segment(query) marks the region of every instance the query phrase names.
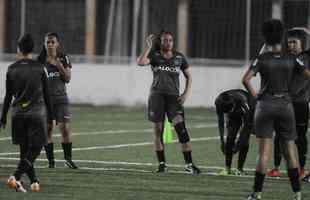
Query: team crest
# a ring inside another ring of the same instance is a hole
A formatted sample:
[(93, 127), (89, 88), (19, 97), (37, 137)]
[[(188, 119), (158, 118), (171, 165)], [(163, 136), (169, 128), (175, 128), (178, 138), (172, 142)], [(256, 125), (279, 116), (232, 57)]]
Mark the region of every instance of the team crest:
[(181, 60), (179, 59), (175, 59), (174, 61), (174, 65), (177, 66), (181, 65)]

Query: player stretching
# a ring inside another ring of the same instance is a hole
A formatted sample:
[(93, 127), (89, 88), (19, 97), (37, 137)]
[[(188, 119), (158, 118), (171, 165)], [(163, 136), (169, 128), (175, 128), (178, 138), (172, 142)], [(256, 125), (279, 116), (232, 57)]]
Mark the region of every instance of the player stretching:
[[(254, 98), (247, 92), (243, 90), (239, 89), (234, 89), (223, 92), (219, 94), (215, 101), (216, 110), (218, 119), (218, 124), (221, 143), (221, 149), (225, 157), (225, 161), (226, 169), (220, 171), (219, 175), (241, 175), (245, 174), (243, 167), (245, 162), (249, 147), (249, 138), (252, 131), (253, 119), (255, 104)], [(233, 154), (239, 152), (238, 166), (237, 170), (231, 170), (231, 166), (232, 162)], [(227, 115), (226, 120), (227, 118), (227, 134), (226, 141), (225, 143), (224, 134), (225, 114)], [(235, 142), (239, 131), (240, 130), (239, 136), (237, 142)]]

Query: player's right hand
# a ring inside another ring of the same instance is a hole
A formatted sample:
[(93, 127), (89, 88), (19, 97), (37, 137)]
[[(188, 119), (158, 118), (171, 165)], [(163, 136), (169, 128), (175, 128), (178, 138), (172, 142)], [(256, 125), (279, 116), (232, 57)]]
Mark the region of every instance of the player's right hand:
[(156, 36), (154, 34), (150, 34), (148, 37), (147, 35), (146, 42), (148, 48), (152, 48), (153, 44), (153, 40), (154, 40)]

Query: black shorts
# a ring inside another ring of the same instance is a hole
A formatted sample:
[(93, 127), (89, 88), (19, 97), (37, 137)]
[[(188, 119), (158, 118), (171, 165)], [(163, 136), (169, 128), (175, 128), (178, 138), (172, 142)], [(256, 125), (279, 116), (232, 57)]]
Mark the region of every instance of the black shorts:
[(69, 109), (69, 104), (65, 103), (60, 103), (62, 104), (53, 104), (53, 108), (52, 113), (53, 115), (53, 119), (55, 119), (57, 123), (70, 122), (71, 118), (71, 113)]
[(169, 121), (172, 122), (172, 121), (177, 115), (181, 115), (184, 119), (184, 110), (183, 106), (179, 103), (178, 99), (179, 95), (171, 95), (165, 94), (153, 93), (149, 95), (148, 104), (148, 119), (153, 122), (163, 122), (165, 119), (165, 115), (167, 115)]
[(268, 101), (266, 100), (262, 101), (258, 101), (255, 112), (254, 121), (254, 131), (257, 138), (273, 138), (273, 132), (276, 131), (280, 138), (287, 141), (291, 140), (295, 140), (297, 136), (296, 134), (295, 117), (292, 103), (284, 99), (279, 99), (277, 100), (272, 100)]
[(13, 144), (27, 144), (30, 146), (42, 146), (46, 144), (47, 142), (47, 118), (48, 117), (44, 116), (17, 115), (12, 117), (12, 140)]

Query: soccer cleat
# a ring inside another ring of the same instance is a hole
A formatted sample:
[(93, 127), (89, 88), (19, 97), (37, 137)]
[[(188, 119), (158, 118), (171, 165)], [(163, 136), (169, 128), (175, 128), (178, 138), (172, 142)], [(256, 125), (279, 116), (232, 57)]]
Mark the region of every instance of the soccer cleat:
[(9, 188), (17, 190), (15, 191), (17, 192), (21, 192), (25, 193), (28, 191), (23, 187), (22, 182), (16, 180), (14, 176), (10, 176), (8, 180), (7, 181), (7, 186), (8, 184)]
[(281, 175), (281, 174), (279, 170), (280, 169), (273, 168), (275, 169), (273, 169), (268, 172), (267, 171), (267, 176), (270, 177), (280, 177)]
[(185, 167), (185, 171), (194, 175), (197, 175), (201, 173), (201, 170), (193, 164), (191, 162), (189, 165), (188, 163)]
[(261, 200), (262, 199), (261, 196), (261, 192), (254, 192), (250, 194), (247, 198), (247, 200)]
[(14, 176), (10, 176), (7, 181), (7, 183), (8, 187), (12, 189), (17, 187), (17, 185), (16, 180)]
[(31, 191), (34, 192), (39, 192), (40, 190), (40, 186), (38, 182), (35, 182), (31, 184)]
[(66, 160), (65, 163), (66, 166), (72, 169), (78, 169), (78, 168), (75, 163), (71, 160)]
[(158, 166), (158, 170), (157, 168), (156, 173), (163, 173), (167, 172), (167, 165), (166, 167), (165, 163), (160, 163)]
[(244, 170), (240, 169), (233, 169), (232, 171), (231, 169), (231, 174), (237, 176), (242, 176), (246, 175), (246, 172)]
[(20, 192), (25, 193), (28, 191), (23, 187), (23, 185), (21, 181), (16, 181), (16, 189), (15, 187), (16, 192)]
[(296, 192), (293, 196), (293, 200), (302, 200), (302, 197), (301, 192)]
[(222, 170), (218, 172), (218, 175), (223, 176), (231, 175), (232, 173), (231, 169), (225, 168), (226, 169), (222, 169)]
[(307, 175), (303, 178), (302, 179), (303, 183), (304, 182), (310, 183), (310, 174)]

